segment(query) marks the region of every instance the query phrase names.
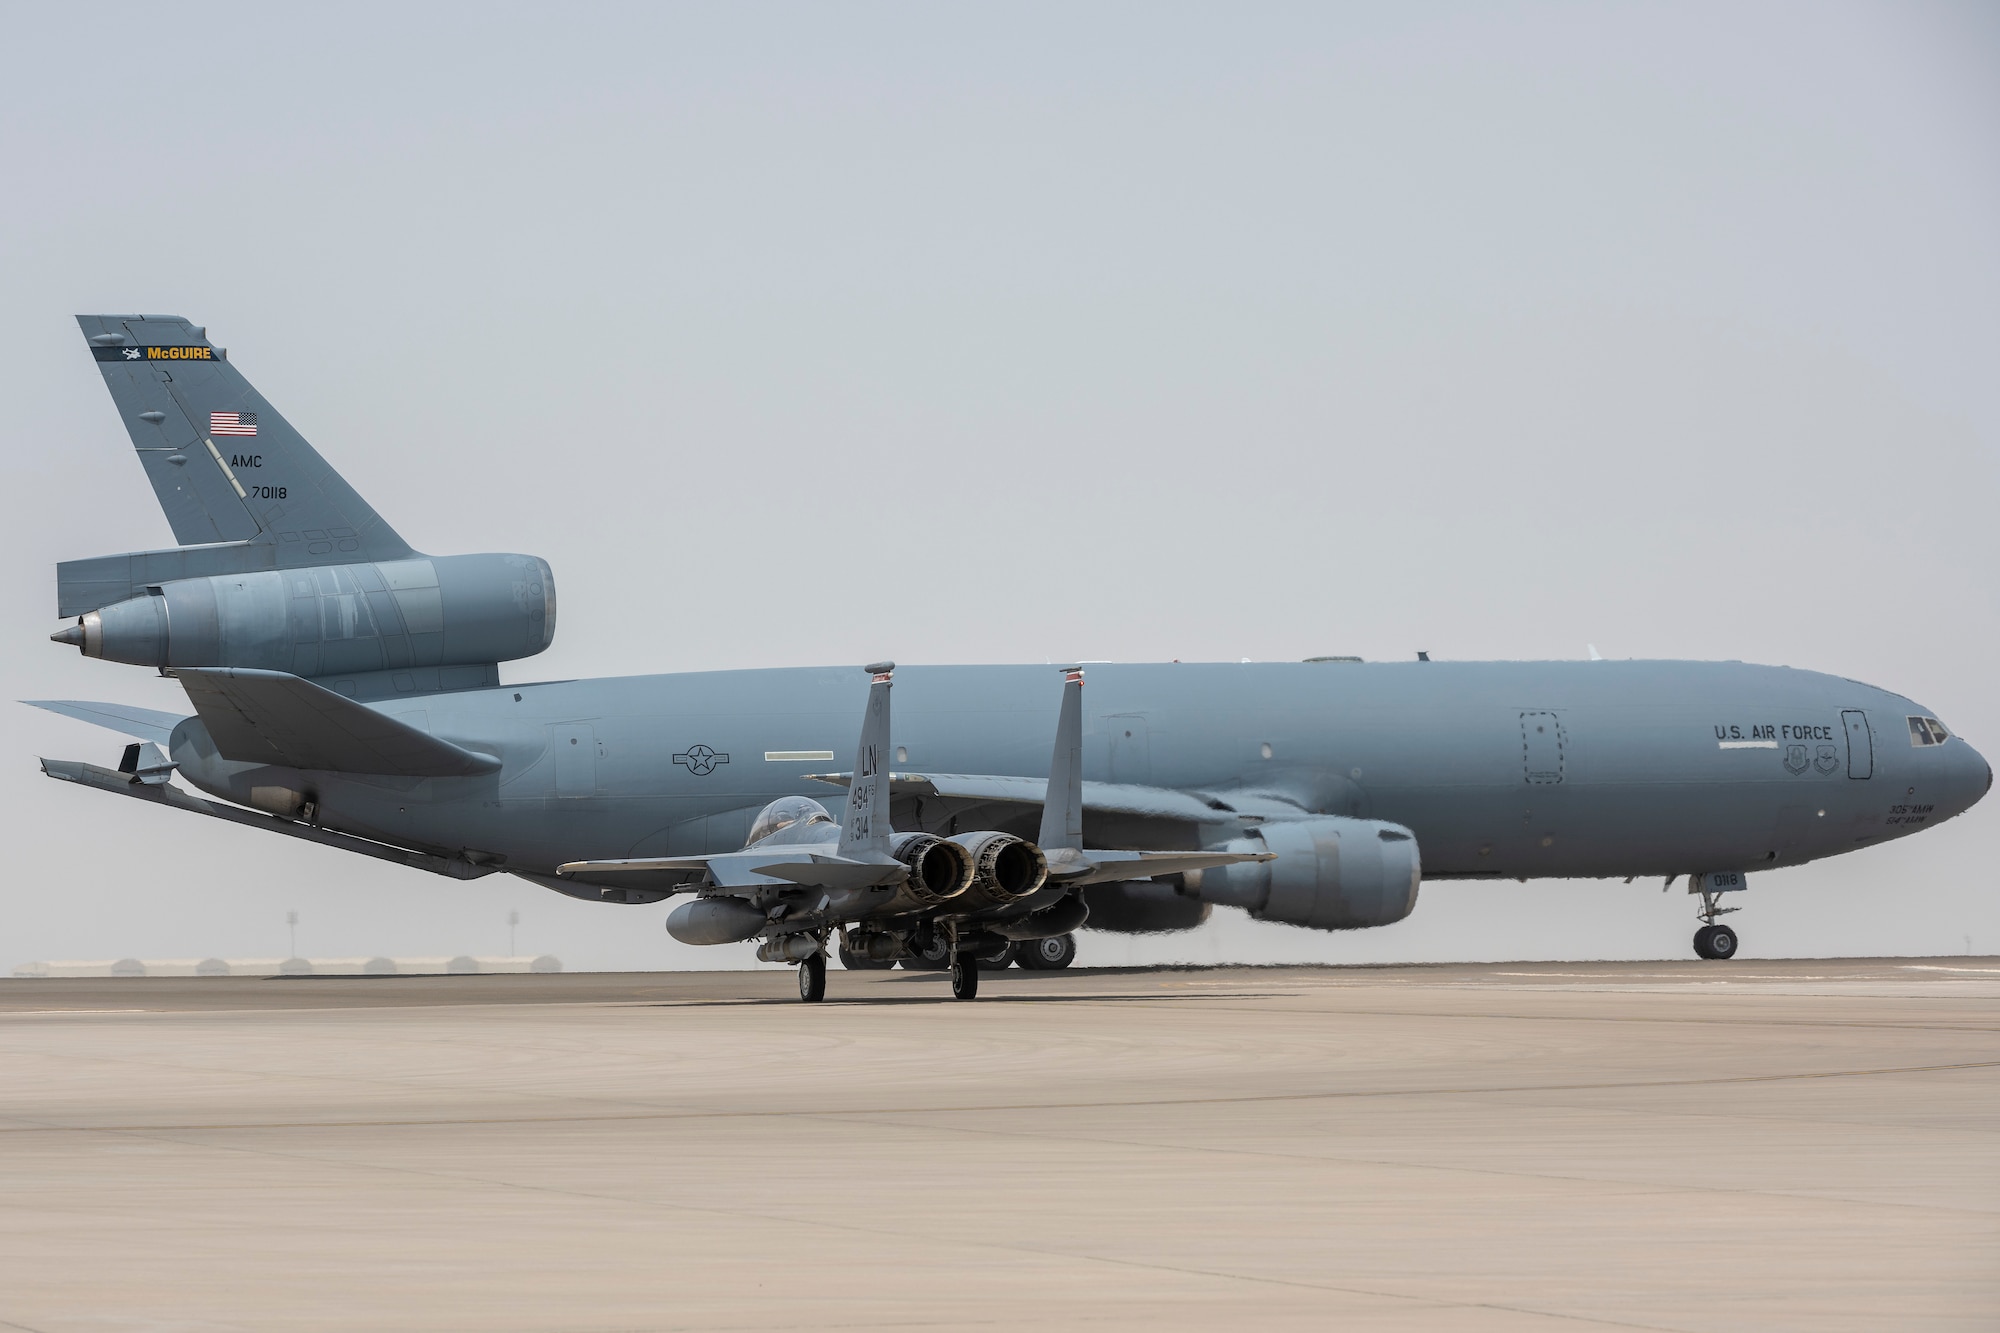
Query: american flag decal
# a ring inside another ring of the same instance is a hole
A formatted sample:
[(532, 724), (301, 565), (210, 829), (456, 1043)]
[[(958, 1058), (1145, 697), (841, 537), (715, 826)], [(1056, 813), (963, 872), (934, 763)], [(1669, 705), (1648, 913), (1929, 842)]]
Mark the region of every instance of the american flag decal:
[(257, 432), (257, 414), (253, 412), (232, 412), (212, 411), (210, 415), (210, 434), (217, 436), (255, 436)]

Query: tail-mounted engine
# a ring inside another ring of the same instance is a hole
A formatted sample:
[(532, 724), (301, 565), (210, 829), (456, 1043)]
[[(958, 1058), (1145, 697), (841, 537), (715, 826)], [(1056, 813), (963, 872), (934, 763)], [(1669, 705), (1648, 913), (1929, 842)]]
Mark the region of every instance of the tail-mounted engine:
[(548, 563), (534, 556), (485, 554), (272, 570), (179, 579), (149, 586), (148, 592), (87, 611), (53, 639), (78, 646), (84, 655), (142, 666), (255, 668), (311, 677), (400, 669), (494, 663), (536, 655), (553, 642), (557, 600)]

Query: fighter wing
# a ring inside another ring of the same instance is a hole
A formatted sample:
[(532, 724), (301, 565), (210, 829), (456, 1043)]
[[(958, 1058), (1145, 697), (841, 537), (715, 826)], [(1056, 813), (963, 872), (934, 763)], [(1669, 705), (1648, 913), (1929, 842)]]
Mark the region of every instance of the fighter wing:
[(174, 670), (222, 757), (233, 761), (279, 765), (301, 769), (392, 776), (469, 776), (492, 773), (502, 767), (498, 759), (451, 743), (296, 676), (280, 672), (239, 668), (181, 668)]
[(1277, 859), (1272, 853), (1250, 854), (1211, 852), (1096, 850), (1060, 849), (1048, 853), (1050, 882), (1072, 887), (1080, 887), (1098, 883), (1145, 879), (1249, 861), (1267, 861)]
[(791, 885), (830, 889), (847, 889), (902, 882), (909, 872), (901, 863), (880, 864), (863, 862), (808, 851), (764, 848), (698, 856), (639, 858), (569, 862), (558, 867), (559, 875), (588, 879), (605, 874), (652, 872), (704, 872), (720, 888), (743, 888)]

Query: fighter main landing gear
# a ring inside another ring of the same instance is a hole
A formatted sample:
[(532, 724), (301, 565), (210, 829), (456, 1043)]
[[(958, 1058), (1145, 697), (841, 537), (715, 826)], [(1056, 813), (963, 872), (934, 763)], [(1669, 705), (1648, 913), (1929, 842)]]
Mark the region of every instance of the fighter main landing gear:
[(798, 964), (798, 988), (801, 1001), (811, 1003), (823, 1000), (826, 988), (827, 961), (826, 954), (822, 951), (811, 954)]
[(1067, 934), (1021, 943), (1016, 948), (1016, 960), (1022, 968), (1030, 970), (1060, 970), (1070, 966), (1076, 955), (1076, 946), (1073, 934)]
[(960, 1000), (974, 1000), (978, 995), (980, 963), (976, 955), (968, 951), (960, 951), (952, 954), (950, 977), (953, 998)]

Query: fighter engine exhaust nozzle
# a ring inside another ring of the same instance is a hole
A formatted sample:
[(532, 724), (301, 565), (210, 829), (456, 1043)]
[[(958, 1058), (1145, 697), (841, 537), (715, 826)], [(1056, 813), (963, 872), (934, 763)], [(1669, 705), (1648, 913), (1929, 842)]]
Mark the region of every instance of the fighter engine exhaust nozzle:
[(923, 833), (898, 834), (891, 842), (891, 854), (909, 868), (909, 875), (903, 889), (910, 899), (923, 906), (934, 906), (963, 894), (973, 884), (975, 869), (971, 857), (962, 845)]
[(1011, 903), (1027, 897), (1042, 888), (1048, 876), (1047, 856), (1035, 844), (1010, 834), (989, 831), (959, 835), (949, 841), (965, 849), (973, 864), (973, 890), (993, 903)]

